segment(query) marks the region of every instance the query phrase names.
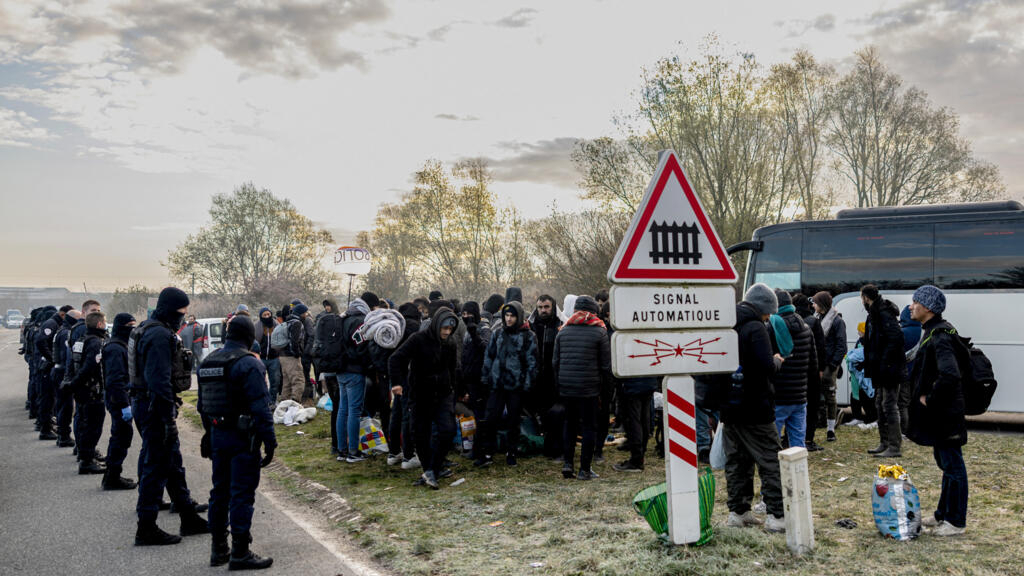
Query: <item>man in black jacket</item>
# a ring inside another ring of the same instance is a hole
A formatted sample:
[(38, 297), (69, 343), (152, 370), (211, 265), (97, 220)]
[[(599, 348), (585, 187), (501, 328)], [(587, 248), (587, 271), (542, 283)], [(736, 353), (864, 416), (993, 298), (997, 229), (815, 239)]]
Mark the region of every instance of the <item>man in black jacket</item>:
[(864, 343), (864, 376), (871, 379), (875, 389), (875, 401), (878, 417), (879, 446), (867, 451), (879, 458), (892, 458), (901, 457), (902, 437), (898, 401), (900, 384), (906, 379), (906, 365), (903, 334), (899, 324), (899, 308), (890, 301), (881, 297), (875, 285), (868, 284), (861, 288), (861, 299), (868, 313)]
[[(481, 377), (483, 368), (484, 357), (491, 335), (490, 324), (482, 319), (479, 303), (470, 300), (464, 304), (462, 311), (462, 318), (467, 330), (462, 349), (462, 359), (459, 374), (462, 385), (468, 396), (467, 403), (477, 423), (477, 429), (486, 416), (486, 407), (490, 392), (490, 388), (486, 386)], [(473, 459), (479, 458), (482, 453), (481, 448), (482, 442), (476, 440), (473, 444)]]
[(282, 387), (280, 393), (280, 400), (289, 399), (301, 403), (306, 384), (302, 364), (302, 359), (306, 338), (303, 318), (308, 315), (308, 308), (305, 304), (299, 303), (292, 308), (285, 320), (289, 336), (289, 344), (279, 350), (279, 357), (282, 373)]
[[(336, 407), (336, 428), (338, 436), (338, 450), (344, 453), (344, 460), (349, 463), (357, 463), (366, 459), (359, 450), (359, 435), (360, 423), (366, 391), (366, 376), (368, 361), (365, 342), (357, 341), (353, 338), (370, 310), (366, 302), (360, 298), (356, 298), (350, 304), (344, 316), (341, 330), (343, 367), (339, 375), (339, 403)], [(342, 460), (343, 456), (339, 455), (338, 460)]]
[(68, 341), (72, 328), (82, 316), (78, 310), (70, 310), (66, 315), (62, 326), (55, 336), (53, 345), (54, 367), (51, 373), (51, 379), (57, 388), (56, 412), (57, 426), (57, 447), (72, 447), (76, 444), (71, 438), (71, 425), (74, 413), (74, 403), (72, 390), (64, 378), (68, 363), (72, 360), (68, 354)]
[(58, 436), (53, 432), (53, 414), (55, 405), (56, 389), (57, 383), (52, 380), (52, 371), (55, 365), (53, 344), (55, 336), (63, 324), (65, 314), (70, 310), (72, 306), (64, 306), (43, 322), (36, 334), (36, 349), (40, 358), (37, 368), (38, 374), (38, 412), (40, 427), (39, 440), (56, 440)]
[(102, 355), (102, 348), (107, 336), (105, 318), (102, 312), (93, 312), (86, 317), (86, 333), (75, 342), (72, 348), (72, 362), (74, 366), (75, 374), (70, 384), (80, 416), (79, 427), (80, 434), (76, 438), (79, 460), (79, 474), (101, 474), (105, 472), (104, 468), (96, 462), (96, 446), (101, 436), (104, 417), (104, 383), (101, 365)]
[(555, 340), (563, 324), (557, 314), (555, 301), (550, 295), (544, 294), (537, 299), (535, 311), (529, 319), (529, 323), (536, 336), (539, 355), (539, 372), (537, 381), (529, 393), (527, 400), (527, 408), (531, 413), (540, 418), (544, 439), (543, 454), (550, 458), (562, 457), (562, 423), (561, 410), (556, 405), (558, 401), (557, 379), (553, 366)]
[(965, 533), (968, 498), (968, 477), (961, 449), (968, 439), (965, 418), (965, 404), (962, 382), (961, 364), (957, 361), (957, 349), (966, 354), (952, 325), (942, 318), (946, 303), (945, 295), (936, 286), (926, 285), (915, 291), (911, 308), (912, 317), (923, 324), (923, 339), (917, 355), (912, 379), (915, 383), (914, 399), (910, 408), (911, 413), (908, 437), (920, 445), (933, 446), (934, 459), (942, 472), (941, 493), (937, 508), (932, 516), (924, 516), (922, 524), (938, 536), (955, 536)]
[(102, 357), (105, 386), (105, 398), (106, 408), (111, 418), (111, 424), (107, 454), (107, 469), (101, 484), (103, 490), (127, 490), (136, 488), (136, 482), (121, 476), (124, 461), (133, 438), (131, 403), (129, 396), (130, 384), (127, 351), (128, 339), (137, 322), (131, 314), (121, 313), (115, 316), (111, 337), (103, 347)]
[(808, 392), (805, 445), (809, 452), (820, 451), (824, 449), (814, 441), (815, 431), (818, 426), (820, 413), (822, 405), (821, 398), (821, 375), (826, 363), (825, 337), (819, 320), (814, 314), (810, 300), (807, 296), (801, 293), (796, 293), (792, 298), (796, 313), (804, 320), (811, 332), (814, 340), (815, 358), (817, 370), (808, 374)]
[[(395, 386), (392, 378), (392, 386), (393, 404), (391, 410), (391, 419), (389, 425), (389, 455), (387, 461), (388, 465), (401, 464), (402, 469), (407, 470), (415, 469), (421, 467), (421, 462), (415, 454), (415, 443), (412, 428), (412, 420), (408, 408), (407, 397), (412, 388), (408, 380), (404, 386)], [(399, 306), (398, 310), (405, 320), (405, 329), (399, 347), (420, 331), (420, 327), (422, 315), (416, 305), (410, 301)], [(391, 373), (391, 360), (389, 356), (389, 378)]]
[[(797, 313), (788, 291), (777, 289), (776, 294), (779, 306), (777, 318), (772, 318), (769, 333), (772, 338), (774, 352), (780, 353), (786, 360), (782, 367), (770, 380), (774, 389), (775, 403), (775, 424), (780, 435), (784, 428), (789, 447), (803, 447), (807, 422), (807, 406), (808, 382), (812, 373), (817, 376), (818, 369), (813, 337), (810, 329)], [(779, 334), (779, 330), (785, 330), (785, 334)]]
[[(317, 366), (320, 377), (331, 399), (332, 407), (338, 407), (340, 403), (338, 375), (344, 368), (343, 357), (343, 320), (338, 312), (338, 307), (335, 301), (331, 299), (324, 299), (325, 311), (318, 315), (315, 327), (315, 337), (313, 349), (314, 362)], [(331, 454), (339, 457), (343, 451), (347, 453), (347, 448), (339, 450), (337, 431), (337, 418), (331, 418)]]
[[(423, 473), (418, 483), (436, 490), (440, 487), (437, 481), (451, 475), (451, 471), (444, 469), (444, 463), (455, 434), (454, 407), (454, 387), (456, 376), (456, 347), (451, 338), (458, 325), (458, 320), (453, 311), (447, 308), (442, 308), (434, 314), (429, 330), (416, 332), (390, 356), (389, 363), (390, 379), (397, 396), (409, 392), (406, 400), (409, 405), (417, 452), (422, 465)], [(436, 428), (436, 438), (432, 433)]]
[(723, 427), (729, 514), (727, 525), (734, 527), (759, 525), (763, 522), (751, 513), (751, 501), (754, 495), (753, 484), (754, 468), (756, 463), (767, 512), (766, 527), (769, 531), (782, 532), (785, 528), (780, 468), (777, 456), (781, 446), (775, 424), (775, 408), (771, 385), (769, 379), (777, 373), (783, 364), (783, 358), (772, 351), (771, 340), (764, 323), (778, 311), (778, 302), (774, 292), (766, 285), (759, 283), (752, 286), (737, 307), (737, 322), (734, 328), (738, 334), (740, 368), (733, 376), (727, 399), (721, 407)]
[(812, 302), (816, 315), (820, 322), (825, 339), (825, 362), (824, 367), (821, 371), (821, 383), (826, 411), (826, 418), (827, 430), (826, 440), (832, 442), (836, 440), (835, 427), (837, 423), (838, 415), (836, 400), (836, 380), (838, 371), (843, 362), (847, 352), (846, 326), (841, 314), (832, 305), (832, 297), (828, 292), (822, 291), (813, 295)]

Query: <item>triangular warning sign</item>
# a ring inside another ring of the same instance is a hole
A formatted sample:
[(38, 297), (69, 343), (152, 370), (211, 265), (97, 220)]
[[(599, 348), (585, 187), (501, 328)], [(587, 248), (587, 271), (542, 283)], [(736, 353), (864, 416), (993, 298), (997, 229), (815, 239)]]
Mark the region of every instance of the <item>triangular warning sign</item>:
[(731, 283), (736, 281), (737, 275), (716, 231), (707, 216), (699, 199), (694, 192), (674, 152), (668, 150), (661, 153), (658, 168), (648, 187), (637, 211), (608, 272), (609, 281), (613, 283)]

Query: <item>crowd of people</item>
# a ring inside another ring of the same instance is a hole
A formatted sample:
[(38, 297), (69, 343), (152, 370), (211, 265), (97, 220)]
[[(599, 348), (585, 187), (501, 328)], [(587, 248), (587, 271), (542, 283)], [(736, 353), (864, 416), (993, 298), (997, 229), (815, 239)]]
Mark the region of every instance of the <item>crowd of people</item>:
[[(183, 323), (190, 299), (179, 288), (164, 288), (150, 317), (140, 324), (127, 312), (115, 315), (109, 335), (99, 303), (35, 309), (22, 331), (23, 353), (30, 369), (27, 407), (41, 438), (75, 450), (79, 474), (101, 474), (104, 490), (138, 489), (136, 545), (172, 545), (182, 539), (156, 526), (165, 490), (181, 520), (180, 536), (212, 533), (211, 565), (230, 563), (231, 569), (264, 568), (272, 563), (249, 550), (254, 494), (261, 468), (272, 461), (276, 444), (271, 410), (281, 400), (308, 405), (325, 393), (332, 400), (331, 452), (342, 463), (357, 465), (368, 457), (360, 448), (360, 422), (367, 415), (378, 419), (388, 445), (387, 464), (419, 472), (416, 483), (436, 490), (452, 472), (449, 457), (460, 418), (474, 419), (473, 467), (492, 466), (500, 453), (507, 467), (517, 466), (524, 424), (535, 424), (538, 451), (560, 467), (565, 479), (597, 479), (592, 463), (601, 462), (612, 421), (625, 432), (624, 459), (612, 468), (625, 474), (644, 470), (649, 441), (659, 421), (652, 411), (659, 378), (614, 378), (611, 367), (608, 293), (565, 297), (560, 307), (552, 296), (540, 295), (528, 314), (520, 288), (512, 287), (481, 302), (446, 299), (439, 291), (400, 305), (367, 291), (341, 308), (329, 297), (314, 318), (308, 305), (297, 299), (277, 311), (263, 306), (254, 319), (244, 303), (224, 320), (225, 346), (199, 360), (204, 332), (193, 316)], [(856, 414), (863, 419), (871, 397), (881, 443), (870, 452), (881, 458), (900, 457), (903, 434), (933, 448), (943, 475), (942, 492), (936, 512), (924, 522), (942, 536), (964, 533), (968, 485), (961, 447), (966, 442), (963, 397), (941, 290), (923, 285), (903, 313), (869, 284), (860, 293), (868, 317), (856, 350), (847, 351), (845, 324), (826, 291), (809, 297), (754, 284), (738, 305), (739, 366), (734, 373), (697, 378), (696, 411), (698, 460), (707, 463), (716, 422), (722, 423), (730, 527), (761, 525), (774, 532), (785, 528), (778, 458), (783, 443), (821, 451), (814, 437), (821, 417), (829, 443), (837, 438), (836, 380), (845, 365), (858, 374)], [(190, 389), (194, 370), (199, 384), (199, 409), (205, 429), (200, 452), (212, 461), (213, 488), (208, 506), (194, 501), (187, 486), (176, 424), (181, 392)], [(134, 422), (142, 441), (138, 483), (122, 476)], [(752, 514), (754, 467), (760, 472), (765, 520)], [(96, 449), (107, 413), (112, 421), (106, 457)]]

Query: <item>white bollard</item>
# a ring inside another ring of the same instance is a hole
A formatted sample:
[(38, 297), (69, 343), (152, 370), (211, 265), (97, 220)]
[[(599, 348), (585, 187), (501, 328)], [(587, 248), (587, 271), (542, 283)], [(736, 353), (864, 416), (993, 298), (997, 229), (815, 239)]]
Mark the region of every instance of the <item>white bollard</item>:
[(780, 464), (785, 517), (787, 545), (793, 554), (800, 555), (812, 551), (814, 547), (814, 539), (808, 464), (807, 459), (807, 449), (800, 447), (794, 447), (783, 450), (778, 453)]

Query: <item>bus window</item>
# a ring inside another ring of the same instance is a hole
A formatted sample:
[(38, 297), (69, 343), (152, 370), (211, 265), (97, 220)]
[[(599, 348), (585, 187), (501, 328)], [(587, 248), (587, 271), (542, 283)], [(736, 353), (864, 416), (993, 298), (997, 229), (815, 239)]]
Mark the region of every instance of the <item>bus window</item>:
[(793, 291), (801, 288), (801, 256), (803, 232), (800, 228), (765, 235), (757, 238), (765, 243), (762, 250), (755, 253), (753, 282), (764, 283), (773, 288)]
[(1014, 221), (995, 221), (937, 224), (935, 228), (935, 273), (937, 286), (948, 289), (977, 289), (1024, 288), (1024, 221), (1018, 219)]
[(858, 291), (865, 284), (874, 284), (882, 290), (912, 290), (924, 284), (930, 283), (933, 276), (933, 225), (910, 225), (897, 228), (880, 226), (808, 229), (805, 236), (803, 271), (805, 292), (824, 290), (837, 294)]

